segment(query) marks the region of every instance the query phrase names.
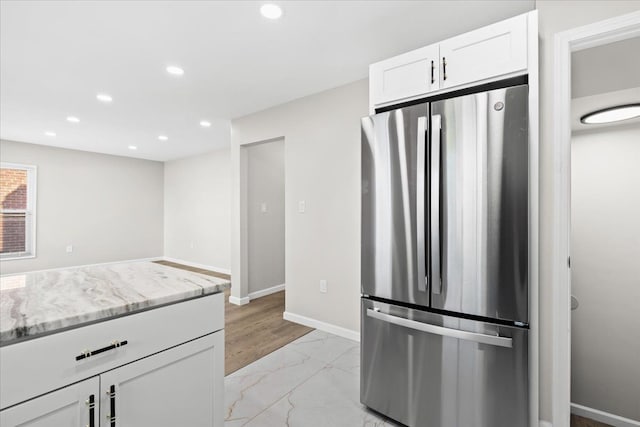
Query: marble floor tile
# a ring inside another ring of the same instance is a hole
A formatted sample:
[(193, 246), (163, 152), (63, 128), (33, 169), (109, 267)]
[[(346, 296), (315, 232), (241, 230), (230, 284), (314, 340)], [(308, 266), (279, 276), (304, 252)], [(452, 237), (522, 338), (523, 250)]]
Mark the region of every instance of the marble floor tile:
[(280, 427), (284, 426), (293, 427), (350, 427), (357, 426), (380, 427), (392, 425), (367, 410), (359, 403), (359, 376), (355, 375), (334, 367), (327, 366), (298, 386), (280, 400), (247, 423), (246, 427)]
[(306, 355), (314, 359), (327, 363), (331, 362), (346, 352), (355, 348), (359, 348), (359, 343), (354, 341), (321, 331), (315, 330), (287, 345), (286, 347)]
[(360, 372), (360, 347), (356, 346), (348, 350), (340, 356), (330, 363), (330, 366), (349, 372), (355, 375), (359, 376)]
[(356, 426), (379, 427), (394, 426), (391, 422), (366, 409), (359, 401), (359, 382), (360, 350), (359, 343), (324, 332), (316, 330), (226, 377), (225, 381), (226, 427), (316, 427), (351, 427)]
[(242, 425), (283, 397), (298, 385), (312, 376), (323, 368), (325, 364), (308, 356), (290, 349), (286, 346), (237, 371), (225, 378), (225, 426), (229, 427), (238, 425)]

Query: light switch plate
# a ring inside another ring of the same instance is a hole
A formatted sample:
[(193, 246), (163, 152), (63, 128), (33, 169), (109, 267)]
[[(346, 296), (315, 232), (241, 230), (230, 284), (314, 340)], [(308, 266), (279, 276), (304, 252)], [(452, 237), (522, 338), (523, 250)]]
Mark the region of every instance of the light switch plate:
[(260, 208), (260, 209), (262, 213), (266, 213), (268, 209), (267, 208), (267, 204), (266, 202), (262, 202)]
[(306, 209), (306, 203), (304, 200), (300, 200), (298, 204), (298, 212), (301, 213), (305, 213)]
[(320, 280), (320, 292), (323, 293), (327, 293), (328, 289), (327, 284), (327, 280)]
[(73, 251), (73, 246), (71, 245), (67, 245), (66, 248), (66, 252), (68, 253), (72, 253)]

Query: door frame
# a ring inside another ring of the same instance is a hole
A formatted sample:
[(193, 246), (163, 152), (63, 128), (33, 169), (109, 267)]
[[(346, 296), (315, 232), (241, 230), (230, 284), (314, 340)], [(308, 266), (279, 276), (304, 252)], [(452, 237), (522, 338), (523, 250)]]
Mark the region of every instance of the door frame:
[(571, 184), (571, 54), (578, 51), (640, 36), (640, 11), (639, 11), (568, 30), (555, 35), (554, 44), (554, 60), (553, 139), (553, 201), (552, 234), (553, 247), (552, 256), (552, 276), (553, 280), (552, 295), (553, 326), (552, 413), (553, 425), (557, 427), (570, 426), (571, 347), (571, 320), (570, 309), (571, 279), (569, 262), (570, 250)]
[[(271, 143), (271, 142), (284, 141), (285, 159), (285, 188), (286, 186), (286, 140), (284, 135), (266, 139), (236, 143), (231, 144), (232, 183), (231, 234), (231, 275), (233, 280), (228, 302), (235, 305), (245, 305), (250, 303), (248, 269), (249, 262), (248, 245), (248, 154), (247, 149), (253, 146)], [(287, 213), (285, 208), (285, 225)], [(286, 289), (286, 276), (285, 278), (285, 291)], [(286, 251), (285, 253), (285, 264), (286, 262)]]

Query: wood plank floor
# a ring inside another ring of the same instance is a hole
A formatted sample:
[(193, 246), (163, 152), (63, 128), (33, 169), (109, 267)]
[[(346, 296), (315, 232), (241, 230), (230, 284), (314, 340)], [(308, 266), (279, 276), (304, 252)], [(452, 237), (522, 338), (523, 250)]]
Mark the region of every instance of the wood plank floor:
[[(284, 320), (282, 316), (285, 308), (285, 291), (279, 292), (256, 299), (243, 307), (228, 303), (229, 289), (225, 293), (225, 376), (253, 362), (304, 335), (315, 329)], [(166, 261), (157, 261), (157, 263), (225, 279), (230, 279), (229, 275), (198, 268), (191, 267)]]
[(199, 268), (188, 266), (181, 264), (168, 261), (161, 260), (159, 261), (155, 261), (156, 263), (168, 266), (182, 269), (194, 272), (208, 275), (224, 279), (230, 280), (231, 276), (227, 274), (216, 272), (210, 270)]
[(582, 417), (572, 414), (571, 415), (571, 419), (570, 423), (571, 427), (613, 427), (608, 424), (606, 424), (587, 418)]

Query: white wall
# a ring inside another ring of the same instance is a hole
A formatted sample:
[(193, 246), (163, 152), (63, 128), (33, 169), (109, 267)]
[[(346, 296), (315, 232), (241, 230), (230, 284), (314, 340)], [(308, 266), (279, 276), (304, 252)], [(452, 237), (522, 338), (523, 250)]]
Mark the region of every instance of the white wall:
[(540, 417), (544, 420), (552, 420), (553, 398), (551, 384), (553, 376), (553, 338), (554, 320), (552, 314), (552, 290), (554, 285), (552, 281), (552, 230), (553, 200), (552, 184), (553, 174), (553, 90), (553, 40), (556, 33), (616, 16), (640, 10), (640, 1), (589, 1), (537, 0), (536, 7), (539, 12), (540, 58), (540, 229), (540, 383)]
[(640, 318), (638, 306), (640, 302), (640, 169), (640, 125), (629, 127), (614, 127), (586, 133), (574, 133), (572, 140), (572, 204), (571, 269), (572, 293), (580, 302), (578, 309), (572, 312), (572, 402), (585, 406), (640, 421)]
[[(280, 140), (267, 143), (247, 146), (247, 204), (248, 274), (248, 292), (252, 293), (283, 284), (285, 283), (285, 180), (284, 157), (284, 140)], [(266, 208), (266, 212), (262, 211), (263, 203)]]
[[(247, 231), (241, 229), (242, 201), (240, 195), (240, 145), (279, 138), (285, 140), (286, 280), (286, 312), (329, 323), (355, 333), (359, 332), (360, 252), (360, 118), (368, 114), (368, 81), (361, 80), (232, 121), (232, 174), (233, 184), (232, 217), (234, 236), (232, 243), (232, 274), (235, 284), (232, 294), (241, 298), (247, 294), (246, 271), (242, 271), (240, 260), (242, 255), (241, 236)], [(328, 281), (328, 293), (319, 293), (319, 282), (322, 278)], [(298, 213), (298, 201), (306, 201), (306, 213)]]
[(217, 271), (228, 272), (230, 268), (230, 149), (223, 149), (182, 159), (166, 162), (164, 176), (165, 185), (164, 192), (164, 255), (173, 259), (208, 266)]
[[(135, 159), (3, 140), (0, 144), (1, 161), (34, 165), (38, 166), (37, 179), (36, 258), (1, 261), (2, 274), (97, 263), (163, 256), (163, 166), (161, 162)], [(73, 253), (66, 253), (66, 245), (73, 245)]]

